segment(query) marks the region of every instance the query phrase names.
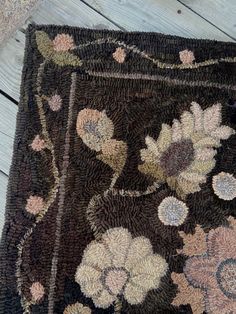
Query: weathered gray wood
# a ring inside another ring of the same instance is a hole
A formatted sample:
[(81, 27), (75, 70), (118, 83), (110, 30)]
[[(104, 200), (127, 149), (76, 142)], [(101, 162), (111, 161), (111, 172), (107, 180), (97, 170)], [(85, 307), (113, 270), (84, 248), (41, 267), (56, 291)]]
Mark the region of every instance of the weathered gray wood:
[(8, 174), (9, 172), (11, 161), (12, 154), (13, 150), (13, 144), (15, 129), (16, 120), (17, 106), (10, 101), (6, 98), (4, 96), (0, 95), (0, 171), (5, 172), (3, 173)]
[(18, 109), (18, 107), (8, 99), (2, 95), (0, 93), (0, 131), (7, 135), (8, 137), (13, 138), (15, 133), (15, 128), (16, 116)]
[[(80, 1), (72, 0), (63, 1), (59, 0), (48, 0), (43, 3), (35, 13), (31, 16), (26, 24), (32, 21), (39, 24), (51, 24), (74, 25), (82, 27), (109, 29), (107, 28), (118, 29), (115, 25)], [(25, 41), (25, 36), (21, 31), (17, 31), (13, 38), (12, 37), (0, 51), (0, 89), (1, 89), (17, 101), (19, 100), (19, 94), (23, 61)], [(25, 25), (23, 29), (27, 26)]]
[(19, 99), (19, 94), (21, 78), (21, 74), (23, 62), (24, 50), (25, 40), (25, 36), (21, 31), (17, 31), (13, 38), (8, 41), (0, 51), (0, 89), (18, 101)]
[(231, 36), (236, 40), (236, 0), (195, 0), (194, 1), (190, 0), (179, 0), (184, 4), (209, 21)]
[(46, 1), (38, 10), (33, 16), (29, 18), (29, 21), (33, 21), (38, 24), (56, 24), (78, 26), (87, 28), (104, 29), (118, 29), (115, 25), (80, 1), (76, 0), (68, 0), (64, 1), (58, 0), (52, 0), (50, 1)]
[[(123, 26), (126, 30), (155, 31), (167, 34), (167, 33), (186, 37), (203, 38), (215, 39), (225, 41), (231, 40), (229, 37), (203, 19), (180, 3), (174, 0), (134, 0), (136, 1), (128, 0), (86, 0), (84, 1), (90, 5), (110, 19), (118, 24)], [(201, 0), (205, 3), (209, 1)]]

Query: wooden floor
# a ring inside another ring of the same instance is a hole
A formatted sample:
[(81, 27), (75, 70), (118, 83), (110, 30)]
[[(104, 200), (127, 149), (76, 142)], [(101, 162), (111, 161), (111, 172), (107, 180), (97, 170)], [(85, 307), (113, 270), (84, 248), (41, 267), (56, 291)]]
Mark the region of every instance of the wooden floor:
[(113, 29), (127, 31), (153, 31), (187, 37), (200, 38), (204, 38), (236, 42), (236, 0), (230, 0), (118, 0), (46, 0), (28, 20), (26, 24), (16, 32), (0, 51), (0, 230), (4, 219), (4, 211), (6, 195), (6, 189), (11, 159), (17, 109), (17, 105), (19, 98), (19, 94), (25, 42), (25, 31), (27, 24), (33, 21), (39, 24), (62, 24), (73, 25), (90, 28), (105, 29)]

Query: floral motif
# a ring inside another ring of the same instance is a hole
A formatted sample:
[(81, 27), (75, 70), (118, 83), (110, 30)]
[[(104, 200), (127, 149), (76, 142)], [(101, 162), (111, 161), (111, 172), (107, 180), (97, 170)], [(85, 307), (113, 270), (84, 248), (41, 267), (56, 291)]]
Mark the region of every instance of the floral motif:
[(188, 214), (188, 208), (186, 204), (174, 197), (170, 196), (171, 197), (166, 197), (161, 203), (158, 208), (158, 216), (164, 225), (178, 226), (182, 224), (185, 220)]
[(195, 59), (194, 54), (193, 52), (187, 49), (186, 50), (180, 51), (179, 54), (180, 59), (183, 64), (192, 64)]
[(32, 213), (30, 214), (36, 215), (40, 213), (43, 209), (45, 204), (43, 198), (38, 196), (32, 196), (32, 195), (27, 199), (27, 203), (25, 208), (27, 212)]
[(92, 109), (84, 109), (79, 112), (77, 119), (77, 132), (83, 141), (89, 148), (102, 153), (98, 155), (97, 154), (97, 158), (107, 164), (116, 172), (120, 173), (123, 168), (126, 161), (127, 151), (127, 145), (125, 142), (111, 139), (114, 133), (114, 126), (112, 120), (106, 115), (105, 111), (100, 112), (100, 111)]
[(184, 239), (184, 245), (183, 249), (177, 249), (178, 254), (179, 253), (182, 253), (189, 256), (196, 255), (200, 255), (206, 252), (207, 248), (206, 241), (206, 235), (200, 225), (196, 225), (194, 234), (187, 234), (182, 231), (179, 231), (179, 235)]
[[(194, 294), (196, 289), (200, 289), (204, 297), (205, 310), (209, 313), (213, 313), (215, 314), (236, 312), (236, 249), (235, 245), (236, 241), (236, 224), (235, 219), (231, 218), (229, 219), (230, 225), (229, 227), (223, 226), (211, 230), (205, 235), (206, 251), (204, 254), (199, 255), (195, 254), (187, 259), (184, 269), (184, 274), (188, 282), (189, 286), (195, 289), (191, 292)], [(184, 291), (182, 291), (180, 286), (177, 296), (174, 301), (174, 304), (178, 303), (183, 305)], [(196, 240), (196, 246), (197, 244), (197, 238)]]
[(179, 121), (174, 119), (172, 127), (166, 124), (162, 124), (162, 128), (158, 139), (156, 140), (149, 136), (145, 137), (147, 149), (141, 149), (141, 158), (144, 163), (139, 166), (139, 170), (153, 177), (160, 182), (166, 182), (172, 190), (176, 190), (179, 197), (183, 198), (187, 195), (201, 190), (200, 185), (206, 182), (206, 176), (215, 167), (215, 161), (214, 156), (216, 152), (215, 148), (221, 145), (220, 141), (228, 139), (235, 131), (229, 127), (221, 124), (221, 104), (216, 104), (204, 110), (202, 110), (199, 104), (193, 102), (191, 106), (192, 113), (188, 111), (183, 112)]
[(100, 241), (94, 241), (89, 244), (84, 253), (81, 264), (78, 266), (75, 277), (76, 282), (80, 284), (82, 292), (88, 297), (92, 298), (95, 305), (102, 308), (107, 308), (122, 295), (131, 304), (142, 303), (148, 291), (159, 287), (161, 277), (165, 275), (167, 270), (167, 264), (164, 258), (157, 254), (153, 254), (152, 246), (149, 240), (142, 236), (133, 238), (126, 228), (119, 227), (110, 229), (103, 234)]
[(34, 139), (30, 145), (33, 150), (38, 152), (39, 151), (43, 150), (46, 146), (45, 141), (42, 139), (41, 139), (39, 135), (36, 135)]
[(76, 126), (78, 134), (86, 145), (91, 149), (98, 151), (102, 150), (102, 145), (106, 143), (107, 140), (110, 140), (113, 135), (114, 131), (114, 127), (113, 123), (110, 118), (107, 117), (105, 111), (101, 112), (97, 110), (91, 109), (84, 109), (79, 112), (77, 119), (77, 126)]
[(60, 109), (62, 105), (62, 100), (60, 95), (54, 94), (56, 95), (54, 95), (50, 98), (48, 99), (48, 103), (50, 108), (52, 111), (56, 111), (60, 110)]
[(221, 172), (213, 177), (212, 182), (212, 186), (215, 193), (220, 199), (227, 200), (227, 201), (232, 200), (236, 197), (236, 178), (231, 174), (223, 172)]
[(109, 165), (114, 171), (120, 173), (124, 166), (126, 161), (127, 151), (127, 145), (126, 143), (122, 141), (118, 141), (114, 139), (112, 139), (107, 141), (102, 145), (102, 149), (101, 150), (102, 154), (98, 155), (97, 158), (101, 160), (105, 163)]
[(123, 63), (124, 62), (126, 57), (126, 53), (124, 49), (120, 47), (118, 47), (114, 53), (112, 55), (115, 60), (119, 63)]
[(64, 34), (60, 34), (55, 37), (54, 40), (51, 40), (48, 35), (48, 34), (43, 31), (36, 31), (35, 34), (36, 34), (36, 38), (37, 46), (39, 51), (46, 60), (50, 60), (60, 66), (70, 65), (73, 66), (81, 66), (82, 62), (79, 57), (69, 51), (74, 48), (75, 48), (73, 40), (71, 36)]
[(54, 38), (53, 43), (53, 47), (55, 51), (66, 51), (74, 49), (76, 47), (74, 43), (74, 41), (71, 35), (65, 34), (59, 34)]
[(182, 273), (172, 273), (171, 276), (172, 279), (175, 284), (178, 285), (178, 290), (182, 293), (177, 293), (177, 294), (172, 303), (175, 306), (191, 304), (192, 313), (196, 314), (200, 314), (204, 313), (205, 307), (204, 297), (203, 292), (201, 289), (190, 286), (184, 274)]
[(78, 302), (75, 303), (67, 306), (64, 311), (63, 314), (91, 314), (92, 312), (90, 308)]
[(32, 296), (32, 301), (37, 303), (42, 300), (43, 296), (44, 296), (45, 292), (43, 285), (39, 282), (35, 282), (31, 285), (30, 290), (30, 292)]

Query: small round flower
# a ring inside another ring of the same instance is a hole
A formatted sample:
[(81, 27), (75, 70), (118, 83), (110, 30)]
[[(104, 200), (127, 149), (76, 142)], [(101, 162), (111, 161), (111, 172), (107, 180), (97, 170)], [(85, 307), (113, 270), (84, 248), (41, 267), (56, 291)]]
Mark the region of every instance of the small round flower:
[(91, 149), (98, 151), (102, 150), (102, 145), (113, 136), (114, 131), (114, 127), (113, 122), (109, 119), (104, 111), (102, 112), (92, 109), (84, 109), (79, 112), (77, 119), (77, 124), (76, 128), (78, 134), (86, 145)]
[(102, 236), (100, 241), (94, 241), (89, 244), (85, 250), (81, 263), (78, 267), (75, 276), (75, 280), (80, 286), (82, 291), (86, 296), (92, 298), (95, 306), (106, 309), (121, 295), (131, 304), (137, 304), (142, 303), (149, 290), (158, 288), (161, 279), (166, 273), (168, 266), (164, 258), (157, 254), (153, 253), (152, 245), (148, 239), (142, 236), (133, 238), (127, 229), (120, 227), (107, 230)]
[(67, 306), (64, 311), (63, 314), (91, 314), (92, 312), (90, 308), (78, 302), (75, 303)]
[(32, 296), (32, 300), (35, 302), (39, 302), (43, 297), (45, 293), (45, 290), (43, 286), (40, 282), (35, 282), (31, 285), (30, 290)]
[(56, 95), (54, 95), (50, 98), (49, 98), (48, 102), (49, 106), (52, 111), (56, 111), (60, 110), (60, 109), (62, 105), (62, 100), (60, 96), (61, 95), (54, 94)]
[(120, 47), (118, 47), (114, 53), (112, 55), (115, 60), (119, 63), (123, 63), (124, 62), (126, 57), (126, 53), (124, 49)]
[(193, 52), (187, 49), (186, 50), (180, 51), (179, 54), (180, 59), (183, 64), (192, 64), (195, 59), (194, 54)]
[(30, 214), (36, 215), (43, 210), (44, 206), (44, 201), (42, 197), (36, 196), (32, 196), (32, 195), (27, 199), (27, 203), (25, 208), (27, 212), (32, 213)]
[(185, 220), (188, 214), (188, 208), (185, 203), (181, 201), (174, 197), (170, 196), (171, 197), (166, 197), (161, 203), (158, 208), (158, 216), (164, 225), (177, 226), (181, 225)]
[(39, 135), (36, 135), (34, 139), (30, 145), (31, 147), (34, 151), (40, 151), (44, 149), (46, 147), (45, 142), (43, 139), (41, 139)]
[(61, 51), (67, 51), (75, 48), (74, 40), (73, 40), (72, 36), (71, 36), (67, 34), (59, 34), (54, 38), (53, 42), (53, 46), (54, 50), (58, 52)]
[(227, 200), (233, 200), (236, 196), (236, 178), (231, 174), (223, 172), (221, 172), (213, 177), (212, 182), (212, 186), (215, 193), (220, 199)]

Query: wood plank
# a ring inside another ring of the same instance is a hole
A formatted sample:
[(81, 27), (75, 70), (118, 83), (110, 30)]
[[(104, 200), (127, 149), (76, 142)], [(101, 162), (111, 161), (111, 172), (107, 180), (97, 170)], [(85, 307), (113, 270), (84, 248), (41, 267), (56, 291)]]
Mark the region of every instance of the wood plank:
[(1, 238), (1, 234), (4, 222), (5, 209), (6, 199), (7, 186), (8, 182), (8, 177), (2, 173), (0, 171), (0, 236)]
[(0, 95), (0, 172), (3, 172), (8, 175), (10, 167), (13, 149), (13, 144), (15, 131), (16, 119), (17, 110), (17, 106), (2, 95)]
[(8, 99), (2, 95), (0, 93), (0, 131), (7, 135), (8, 137), (13, 138), (14, 138), (15, 132), (16, 114), (17, 116), (18, 107)]
[[(40, 24), (59, 24), (101, 29), (118, 29), (115, 25), (80, 1), (72, 0), (67, 0), (66, 2), (59, 0), (44, 1), (43, 3), (35, 13), (31, 16), (26, 24), (23, 28), (24, 29), (29, 22), (34, 22)], [(9, 40), (0, 52), (0, 89), (5, 92), (17, 101), (19, 100), (19, 95), (24, 52), (25, 36), (21, 31), (17, 31), (14, 36), (14, 37)]]
[[(136, 1), (128, 0), (83, 0), (89, 5), (106, 16), (111, 20), (125, 28), (126, 30), (133, 31), (137, 30), (142, 31), (155, 31), (167, 34), (167, 33), (184, 37), (203, 38), (220, 40), (225, 41), (229, 41), (230, 37), (223, 33), (212, 25), (177, 1), (171, 0), (134, 0)], [(225, 18), (223, 14), (220, 18)], [(204, 1), (203, 8), (204, 6), (206, 1)]]
[(17, 31), (13, 38), (8, 41), (0, 51), (0, 89), (2, 90), (13, 98), (18, 101), (19, 99), (19, 94), (21, 78), (21, 74), (24, 54), (25, 36), (21, 31)]
[(201, 0), (181, 0), (179, 1), (193, 10), (225, 32), (231, 36), (236, 40), (236, 4), (235, 0), (207, 0), (209, 1)]
[(87, 28), (104, 29), (117, 29), (117, 27), (111, 22), (90, 8), (82, 2), (77, 0), (69, 0), (65, 1), (57, 0), (51, 0), (43, 3), (38, 10), (33, 16), (29, 18), (29, 21), (33, 21), (38, 24), (56, 24), (78, 26)]

